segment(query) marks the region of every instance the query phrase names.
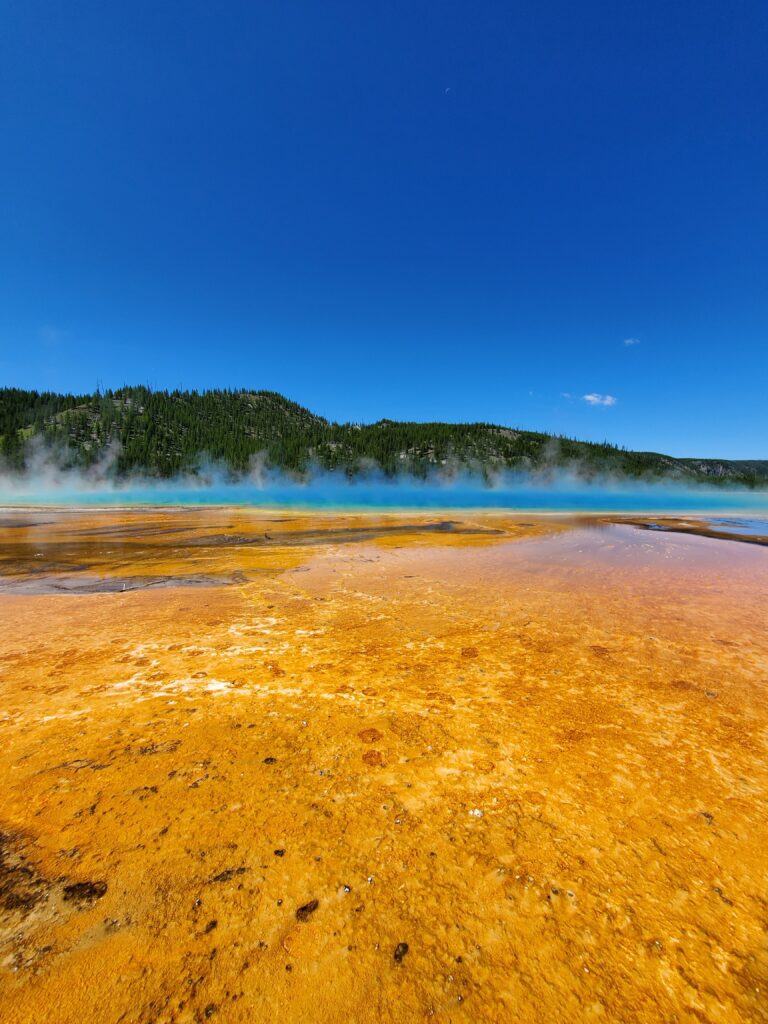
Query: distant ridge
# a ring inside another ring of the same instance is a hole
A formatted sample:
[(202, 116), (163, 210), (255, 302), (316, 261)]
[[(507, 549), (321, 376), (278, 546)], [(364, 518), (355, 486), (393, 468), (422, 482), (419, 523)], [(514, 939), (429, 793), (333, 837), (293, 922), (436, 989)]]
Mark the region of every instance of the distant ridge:
[(413, 423), (384, 420), (368, 425), (333, 423), (275, 392), (238, 390), (186, 391), (155, 391), (145, 387), (127, 387), (116, 390), (79, 395), (0, 388), (0, 456), (7, 469), (24, 470), (40, 446), (61, 466), (86, 469), (102, 466), (117, 477), (138, 473), (163, 479), (198, 470), (206, 460), (219, 463), (235, 476), (247, 472), (259, 458), (267, 468), (303, 475), (315, 469), (343, 472), (352, 477), (375, 469), (389, 476), (405, 474), (423, 478), (435, 471), (467, 471), (486, 475), (505, 470), (543, 474), (566, 469), (585, 479), (606, 475), (636, 479), (670, 478), (685, 481), (756, 487), (768, 487), (768, 460), (679, 459), (659, 453), (629, 451), (612, 445), (583, 442), (564, 437), (488, 424)]

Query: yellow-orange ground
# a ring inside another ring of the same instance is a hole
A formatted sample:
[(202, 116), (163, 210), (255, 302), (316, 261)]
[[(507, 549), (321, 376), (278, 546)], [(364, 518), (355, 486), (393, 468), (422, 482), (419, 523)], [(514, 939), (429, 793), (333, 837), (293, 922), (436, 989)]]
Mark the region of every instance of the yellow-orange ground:
[[(472, 1022), (740, 1022), (768, 1020), (768, 550), (757, 546), (599, 522), (477, 514), (350, 517), (188, 509), (172, 511), (4, 513), (0, 526), (0, 1019), (18, 1024), (102, 1022)], [(452, 519), (458, 525), (432, 533), (429, 524)]]

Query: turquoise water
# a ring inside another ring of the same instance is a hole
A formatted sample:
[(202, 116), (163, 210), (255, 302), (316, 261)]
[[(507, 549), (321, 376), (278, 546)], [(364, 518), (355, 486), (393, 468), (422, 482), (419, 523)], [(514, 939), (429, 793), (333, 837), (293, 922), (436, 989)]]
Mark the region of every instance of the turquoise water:
[(145, 484), (124, 487), (0, 486), (0, 505), (60, 505), (83, 506), (172, 505), (233, 505), (303, 509), (375, 510), (488, 509), (539, 511), (568, 511), (768, 514), (768, 492), (673, 487), (658, 485), (621, 487), (568, 484), (549, 487), (525, 484), (490, 487), (470, 483), (440, 484), (319, 481), (305, 485), (285, 483), (261, 486), (246, 482), (203, 486), (186, 483), (172, 484)]

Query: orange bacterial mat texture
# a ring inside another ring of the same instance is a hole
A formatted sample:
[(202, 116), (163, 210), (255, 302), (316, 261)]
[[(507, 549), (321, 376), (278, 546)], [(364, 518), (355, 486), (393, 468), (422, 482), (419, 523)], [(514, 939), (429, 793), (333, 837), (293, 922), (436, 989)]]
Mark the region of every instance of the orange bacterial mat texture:
[(768, 549), (684, 533), (655, 532), (619, 521), (483, 514), (361, 516), (181, 509), (108, 511), (5, 511), (0, 522), (0, 1018), (17, 1024), (249, 1022), (623, 1022), (724, 1024), (768, 1020)]

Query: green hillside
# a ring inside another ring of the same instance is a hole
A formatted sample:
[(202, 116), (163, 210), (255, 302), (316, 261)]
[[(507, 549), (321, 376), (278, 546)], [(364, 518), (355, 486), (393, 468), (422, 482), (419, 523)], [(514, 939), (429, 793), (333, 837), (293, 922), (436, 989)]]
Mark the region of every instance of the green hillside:
[(141, 386), (85, 395), (71, 395), (0, 388), (0, 455), (7, 467), (22, 471), (41, 445), (61, 466), (87, 468), (106, 462), (117, 476), (138, 473), (164, 478), (197, 470), (209, 460), (226, 466), (233, 476), (247, 471), (258, 457), (268, 467), (302, 475), (317, 467), (355, 475), (376, 468), (388, 475), (407, 474), (423, 477), (433, 470), (467, 470), (486, 474), (501, 470), (545, 472), (568, 467), (586, 478), (607, 473), (634, 478), (669, 477), (751, 487), (768, 485), (768, 461), (729, 461), (706, 459), (677, 459), (659, 453), (627, 451), (612, 445), (581, 442), (568, 438), (488, 424), (411, 423), (383, 420), (373, 424), (340, 424), (329, 421), (272, 391), (154, 391)]

